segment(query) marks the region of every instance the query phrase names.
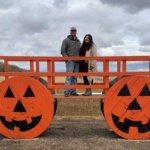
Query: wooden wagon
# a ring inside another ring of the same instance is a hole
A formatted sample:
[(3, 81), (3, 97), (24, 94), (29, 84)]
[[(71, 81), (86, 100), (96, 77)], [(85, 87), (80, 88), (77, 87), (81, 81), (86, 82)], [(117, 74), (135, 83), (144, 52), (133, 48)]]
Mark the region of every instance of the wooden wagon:
[[(90, 100), (99, 98), (102, 111), (107, 122), (110, 127), (115, 133), (124, 138), (131, 139), (146, 139), (150, 138), (150, 62), (150, 56), (122, 56), (100, 57), (49, 57), (27, 56), (0, 56), (0, 61), (4, 62), (4, 72), (0, 72), (0, 77), (5, 78), (0, 84), (0, 133), (9, 138), (33, 138), (38, 136), (46, 130), (53, 118), (57, 107), (57, 98), (66, 99), (63, 95), (56, 94), (56, 89), (73, 88), (82, 89), (87, 88), (98, 89), (102, 89), (103, 93), (94, 94), (93, 92), (92, 96), (72, 96), (66, 98), (77, 98)], [(76, 73), (56, 72), (56, 62), (63, 62), (67, 60), (90, 60), (97, 60), (101, 67), (101, 71), (94, 73)], [(101, 83), (95, 83), (92, 85), (85, 85), (81, 84), (73, 85), (64, 85), (64, 83), (55, 83), (55, 77), (64, 76), (88, 76), (93, 76), (100, 77), (103, 79)], [(10, 62), (25, 62), (29, 64), (29, 71), (19, 72), (10, 72), (8, 68)], [(129, 64), (135, 64), (139, 67), (136, 71), (135, 68), (129, 68)], [(41, 63), (45, 63), (46, 67), (46, 71), (41, 71)], [(111, 63), (115, 64), (115, 71), (111, 69)], [(110, 77), (114, 77), (114, 80), (110, 81)], [(46, 81), (41, 78), (46, 76)]]

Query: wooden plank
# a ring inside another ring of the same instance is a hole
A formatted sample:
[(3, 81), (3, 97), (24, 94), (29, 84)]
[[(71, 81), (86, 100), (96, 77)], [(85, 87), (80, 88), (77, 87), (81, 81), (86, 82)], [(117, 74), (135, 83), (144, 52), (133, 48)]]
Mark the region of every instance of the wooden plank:
[(54, 98), (61, 99), (92, 99), (90, 100), (97, 99), (101, 99), (105, 97), (105, 94), (93, 94), (90, 96), (82, 96), (82, 94), (79, 94), (79, 96), (72, 96), (66, 97), (62, 94), (52, 94), (53, 99)]

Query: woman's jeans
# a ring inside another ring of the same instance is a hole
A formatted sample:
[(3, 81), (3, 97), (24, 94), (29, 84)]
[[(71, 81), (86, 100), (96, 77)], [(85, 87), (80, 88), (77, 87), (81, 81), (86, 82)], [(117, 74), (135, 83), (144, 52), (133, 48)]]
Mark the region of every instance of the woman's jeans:
[[(79, 70), (79, 61), (74, 61), (70, 60), (66, 62), (66, 72), (71, 73), (80, 71)], [(77, 81), (77, 76), (67, 76), (65, 81), (65, 85), (76, 85)], [(70, 89), (66, 88), (68, 89), (64, 89), (64, 94), (71, 94), (69, 95), (76, 93), (76, 89)]]

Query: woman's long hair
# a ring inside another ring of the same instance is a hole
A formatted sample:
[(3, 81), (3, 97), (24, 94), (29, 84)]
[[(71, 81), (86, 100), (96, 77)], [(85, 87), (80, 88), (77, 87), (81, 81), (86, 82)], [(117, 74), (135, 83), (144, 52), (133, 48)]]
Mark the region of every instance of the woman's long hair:
[[(83, 40), (83, 42), (81, 48), (81, 49), (86, 46), (87, 46), (88, 44), (89, 48), (94, 44), (92, 35), (88, 34), (86, 34)], [(90, 37), (89, 38), (89, 43), (86, 43), (85, 40), (86, 36)]]

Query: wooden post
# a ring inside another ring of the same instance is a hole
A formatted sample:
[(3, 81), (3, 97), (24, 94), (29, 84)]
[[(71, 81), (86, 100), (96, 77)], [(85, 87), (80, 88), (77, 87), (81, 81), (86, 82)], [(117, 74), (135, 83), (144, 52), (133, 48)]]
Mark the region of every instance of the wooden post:
[[(51, 71), (52, 73), (51, 69), (51, 65), (52, 65), (50, 60), (48, 60), (47, 63), (47, 72), (49, 72), (49, 75), (47, 77), (48, 87), (51, 86), (52, 84), (52, 77), (50, 75)], [(52, 93), (52, 89), (50, 89), (48, 88), (49, 92)]]
[[(38, 74), (39, 70), (39, 62), (40, 61), (36, 60), (36, 71)], [(38, 76), (36, 76), (36, 78), (39, 82), (40, 77)]]
[[(120, 60), (118, 60), (117, 63), (117, 72), (118, 72), (122, 71), (120, 69)], [(121, 78), (119, 74), (117, 77), (117, 81), (118, 80)]]
[[(4, 72), (8, 72), (8, 62), (5, 58), (4, 63)], [(8, 79), (8, 76), (5, 76), (5, 80)]]
[[(53, 72), (54, 74), (55, 70), (55, 62), (53, 61), (51, 61), (51, 65), (52, 63), (51, 68), (51, 72)], [(55, 81), (55, 77), (53, 75), (52, 80), (52, 85), (54, 85)], [(51, 92), (53, 95), (55, 93), (55, 89), (52, 89)]]
[[(126, 73), (126, 60), (123, 60), (122, 63), (122, 72), (125, 73)], [(126, 76), (125, 74), (124, 76)]]
[[(30, 72), (34, 72), (34, 61), (32, 60), (30, 60)], [(34, 76), (31, 77), (34, 78)]]
[[(103, 63), (103, 71), (105, 72), (109, 72), (109, 60), (105, 60)], [(109, 76), (104, 76), (104, 77), (103, 81), (104, 79), (104, 84), (108, 86), (108, 88), (104, 89), (104, 91), (105, 95), (109, 88)]]

